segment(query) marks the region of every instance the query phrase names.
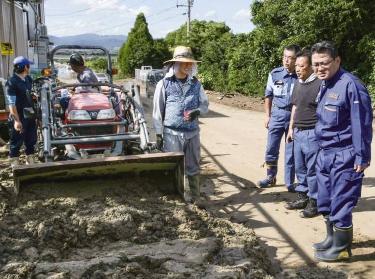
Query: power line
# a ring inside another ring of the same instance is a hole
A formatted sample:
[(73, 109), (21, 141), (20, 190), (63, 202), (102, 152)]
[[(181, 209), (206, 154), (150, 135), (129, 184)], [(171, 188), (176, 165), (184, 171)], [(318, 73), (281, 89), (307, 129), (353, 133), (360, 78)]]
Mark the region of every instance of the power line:
[(149, 22), (149, 24), (153, 24), (154, 25), (165, 21), (168, 20), (175, 18), (177, 16), (181, 16), (181, 14), (178, 14), (171, 16), (152, 22)]
[(70, 16), (72, 15), (81, 13), (92, 9), (93, 8), (88, 8), (80, 10), (79, 10), (67, 13), (57, 14), (47, 15), (50, 17), (59, 17)]

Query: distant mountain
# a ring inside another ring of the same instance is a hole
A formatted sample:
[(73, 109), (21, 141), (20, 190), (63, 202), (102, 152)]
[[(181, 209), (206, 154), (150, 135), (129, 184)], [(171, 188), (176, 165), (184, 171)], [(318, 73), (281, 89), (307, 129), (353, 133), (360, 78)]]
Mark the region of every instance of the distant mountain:
[(59, 37), (50, 35), (49, 37), (51, 42), (55, 45), (70, 44), (87, 45), (95, 45), (102, 46), (106, 48), (111, 50), (115, 50), (121, 47), (124, 42), (128, 38), (123, 35), (105, 35), (91, 34), (87, 34), (83, 34), (71, 36), (65, 36)]

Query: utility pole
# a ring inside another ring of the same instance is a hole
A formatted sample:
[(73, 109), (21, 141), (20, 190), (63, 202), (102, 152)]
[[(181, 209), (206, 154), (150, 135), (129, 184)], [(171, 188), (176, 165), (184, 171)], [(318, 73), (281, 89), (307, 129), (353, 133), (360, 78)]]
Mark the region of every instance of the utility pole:
[(187, 7), (187, 12), (185, 13), (183, 13), (183, 15), (187, 15), (187, 37), (189, 41), (190, 31), (191, 14), (191, 8), (193, 7), (194, 1), (195, 0), (187, 0), (187, 4), (179, 4), (177, 3), (176, 7)]

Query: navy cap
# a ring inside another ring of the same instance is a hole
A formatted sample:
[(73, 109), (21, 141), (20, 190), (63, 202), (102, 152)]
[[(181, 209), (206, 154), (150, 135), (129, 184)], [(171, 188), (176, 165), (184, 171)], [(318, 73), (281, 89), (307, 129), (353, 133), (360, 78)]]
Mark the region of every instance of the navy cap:
[(16, 57), (13, 61), (13, 65), (25, 66), (28, 65), (34, 64), (34, 63), (23, 56), (20, 56)]

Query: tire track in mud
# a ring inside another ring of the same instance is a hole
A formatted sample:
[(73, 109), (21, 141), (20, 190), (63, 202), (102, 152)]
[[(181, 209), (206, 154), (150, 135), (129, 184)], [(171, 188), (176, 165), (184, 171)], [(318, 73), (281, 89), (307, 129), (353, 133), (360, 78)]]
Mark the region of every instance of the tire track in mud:
[(270, 262), (252, 230), (220, 218), (216, 218), (209, 213), (194, 206), (188, 206), (177, 196), (167, 196), (156, 190), (152, 182), (141, 178), (130, 181), (122, 180), (101, 181), (45, 184), (41, 183), (25, 189), (17, 199), (11, 193), (12, 182), (9, 168), (0, 171), (2, 187), (0, 194), (0, 278), (47, 278), (51, 276), (58, 276), (52, 278), (229, 278), (268, 278), (270, 271)]

